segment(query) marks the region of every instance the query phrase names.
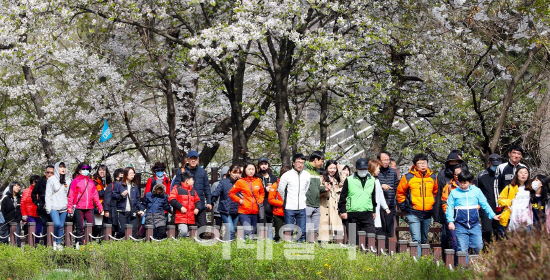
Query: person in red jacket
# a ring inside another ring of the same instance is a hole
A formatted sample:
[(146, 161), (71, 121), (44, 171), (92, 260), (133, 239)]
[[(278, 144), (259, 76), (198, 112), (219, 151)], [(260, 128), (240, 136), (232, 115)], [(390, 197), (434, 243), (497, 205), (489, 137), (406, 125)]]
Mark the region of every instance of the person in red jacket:
[[(242, 178), (237, 181), (234, 186), (229, 192), (229, 197), (240, 205), (238, 211), (239, 215), (239, 219), (245, 228), (244, 233), (246, 237), (250, 237), (255, 231), (257, 225), (259, 210), (258, 204), (262, 204), (265, 196), (264, 187), (262, 183), (262, 180), (256, 177), (257, 172), (256, 167), (253, 163), (247, 163), (244, 170)], [(237, 194), (242, 193), (242, 198)]]
[[(35, 222), (36, 225), (35, 230), (35, 235), (40, 235), (42, 228), (42, 222), (40, 218), (37, 213), (37, 206), (33, 203), (31, 194), (36, 184), (41, 178), (37, 175), (32, 175), (30, 178), (30, 187), (26, 189), (23, 193), (21, 201), (21, 212), (23, 221), (27, 222), (26, 227), (28, 227), (28, 222)], [(35, 238), (35, 244), (39, 243), (40, 239)], [(25, 231), (28, 232), (27, 228)]]
[(163, 162), (156, 162), (151, 168), (152, 173), (153, 171), (153, 176), (148, 179), (143, 194), (143, 198), (149, 192), (151, 192), (152, 188), (153, 187), (158, 184), (162, 184), (166, 187), (166, 191), (171, 189), (171, 181), (169, 177), (165, 172), (166, 168), (166, 164)]
[[(280, 238), (279, 230), (283, 227), (284, 223), (284, 202), (280, 194), (277, 189), (280, 179), (272, 185), (272, 186), (269, 190), (268, 201), (273, 207), (273, 220), (275, 233), (274, 234), (274, 240), (279, 242)], [(291, 168), (283, 166), (280, 170), (279, 178), (281, 176)]]
[(179, 237), (186, 237), (188, 234), (188, 227), (195, 224), (195, 215), (199, 213), (200, 199), (193, 187), (194, 183), (193, 175), (188, 172), (183, 172), (181, 175), (181, 184), (173, 188), (168, 199), (174, 210), (175, 216), (175, 222), (178, 227)]

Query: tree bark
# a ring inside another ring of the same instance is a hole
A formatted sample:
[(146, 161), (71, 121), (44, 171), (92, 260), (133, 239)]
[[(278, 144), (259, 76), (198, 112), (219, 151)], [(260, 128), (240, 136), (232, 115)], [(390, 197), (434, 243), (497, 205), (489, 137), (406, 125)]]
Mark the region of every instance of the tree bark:
[(541, 127), (539, 143), (539, 156), (541, 160), (540, 170), (544, 170), (547, 173), (550, 168), (550, 105), (548, 96), (550, 96), (550, 78), (548, 78), (546, 88), (545, 106), (543, 122), (542, 121)]
[(536, 53), (542, 48), (542, 44), (538, 44), (538, 45), (529, 51), (527, 60), (523, 64), (523, 65), (514, 76), (508, 85), (507, 90), (502, 106), (501, 110), (490, 145), (490, 153), (493, 153), (496, 149), (499, 143), (500, 137), (506, 121), (509, 108), (512, 104), (515, 91), (520, 81), (533, 61)]
[(320, 147), (321, 151), (326, 152), (327, 143), (326, 142), (328, 138), (328, 120), (327, 122), (328, 116), (328, 94), (327, 83), (325, 80), (322, 84), (320, 106), (320, 117), (319, 121), (320, 137)]
[[(44, 153), (49, 164), (54, 164), (56, 160), (56, 154), (52, 142), (48, 138), (48, 134), (51, 128), (51, 124), (47, 122), (42, 123), (40, 126), (41, 135), (38, 140), (41, 142)], [(46, 115), (43, 109), (44, 101), (41, 95), (37, 92), (31, 90), (29, 94), (34, 105), (36, 112), (37, 119), (43, 121)], [(35, 79), (31, 68), (25, 65), (22, 68), (27, 84), (31, 85), (35, 85)]]

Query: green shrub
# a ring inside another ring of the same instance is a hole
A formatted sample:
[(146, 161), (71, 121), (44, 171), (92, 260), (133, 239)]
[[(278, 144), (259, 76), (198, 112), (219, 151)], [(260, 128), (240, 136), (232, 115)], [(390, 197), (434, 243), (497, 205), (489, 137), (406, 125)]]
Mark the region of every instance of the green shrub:
[[(371, 254), (356, 253), (356, 259), (348, 259), (348, 249), (330, 249), (317, 245), (312, 245), (303, 252), (290, 252), (285, 243), (265, 243), (273, 248), (272, 259), (257, 259), (257, 249), (243, 249), (235, 242), (230, 244), (231, 259), (224, 259), (222, 254), (224, 245), (220, 243), (210, 246), (203, 246), (187, 239), (177, 241), (169, 240), (158, 243), (135, 242), (131, 241), (107, 242), (100, 245), (96, 243), (81, 247), (77, 250), (67, 247), (61, 252), (56, 252), (49, 248), (40, 247), (34, 250), (28, 247), (24, 249), (6, 246), (0, 248), (1, 257), (10, 264), (9, 270), (0, 270), (0, 278), (24, 279), (22, 278), (59, 279), (65, 272), (54, 271), (58, 269), (67, 269), (74, 274), (63, 278), (80, 279), (84, 278), (103, 279), (310, 279), (461, 279), (473, 277), (472, 271), (462, 270), (451, 271), (442, 266), (438, 267), (431, 258), (424, 258), (416, 262), (406, 254), (397, 254), (391, 257), (378, 257)], [(293, 260), (285, 257), (285, 251), (288, 257), (300, 258), (308, 255), (314, 259)], [(255, 241), (247, 241), (248, 246), (255, 246)]]

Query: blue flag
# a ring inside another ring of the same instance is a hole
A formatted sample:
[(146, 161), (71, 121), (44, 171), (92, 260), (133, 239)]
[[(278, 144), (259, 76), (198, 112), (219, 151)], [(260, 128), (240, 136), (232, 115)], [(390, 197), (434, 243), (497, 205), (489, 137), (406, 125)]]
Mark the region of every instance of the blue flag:
[(100, 143), (104, 142), (112, 138), (112, 135), (106, 119), (104, 119), (103, 131), (102, 132), (100, 139)]

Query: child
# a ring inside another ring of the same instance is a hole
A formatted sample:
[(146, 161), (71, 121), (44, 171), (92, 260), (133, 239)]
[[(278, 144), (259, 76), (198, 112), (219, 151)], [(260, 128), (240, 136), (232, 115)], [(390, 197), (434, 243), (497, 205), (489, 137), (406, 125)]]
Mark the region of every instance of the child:
[(169, 196), (170, 205), (174, 208), (175, 218), (175, 223), (178, 225), (179, 237), (186, 237), (188, 234), (188, 225), (195, 225), (195, 216), (200, 211), (196, 208), (200, 205), (200, 199), (193, 187), (194, 182), (193, 175), (188, 172), (183, 172), (181, 175), (181, 184), (173, 188)]
[(490, 219), (499, 220), (501, 216), (495, 214), (488, 203), (486, 198), (478, 187), (471, 185), (473, 177), (469, 171), (463, 170), (458, 176), (458, 187), (451, 191), (447, 200), (447, 205), (446, 216), (448, 223), (449, 230), (455, 231), (458, 242), (459, 250), (466, 253), (471, 246), (477, 254), (483, 247), (479, 214), (479, 206), (481, 206)]
[(165, 193), (165, 186), (162, 184), (157, 184), (153, 187), (153, 191), (146, 193), (143, 203), (146, 208), (145, 223), (147, 225), (154, 225), (153, 237), (156, 239), (162, 239), (166, 238), (166, 226), (165, 211), (170, 212), (170, 206), (168, 201), (168, 197)]

